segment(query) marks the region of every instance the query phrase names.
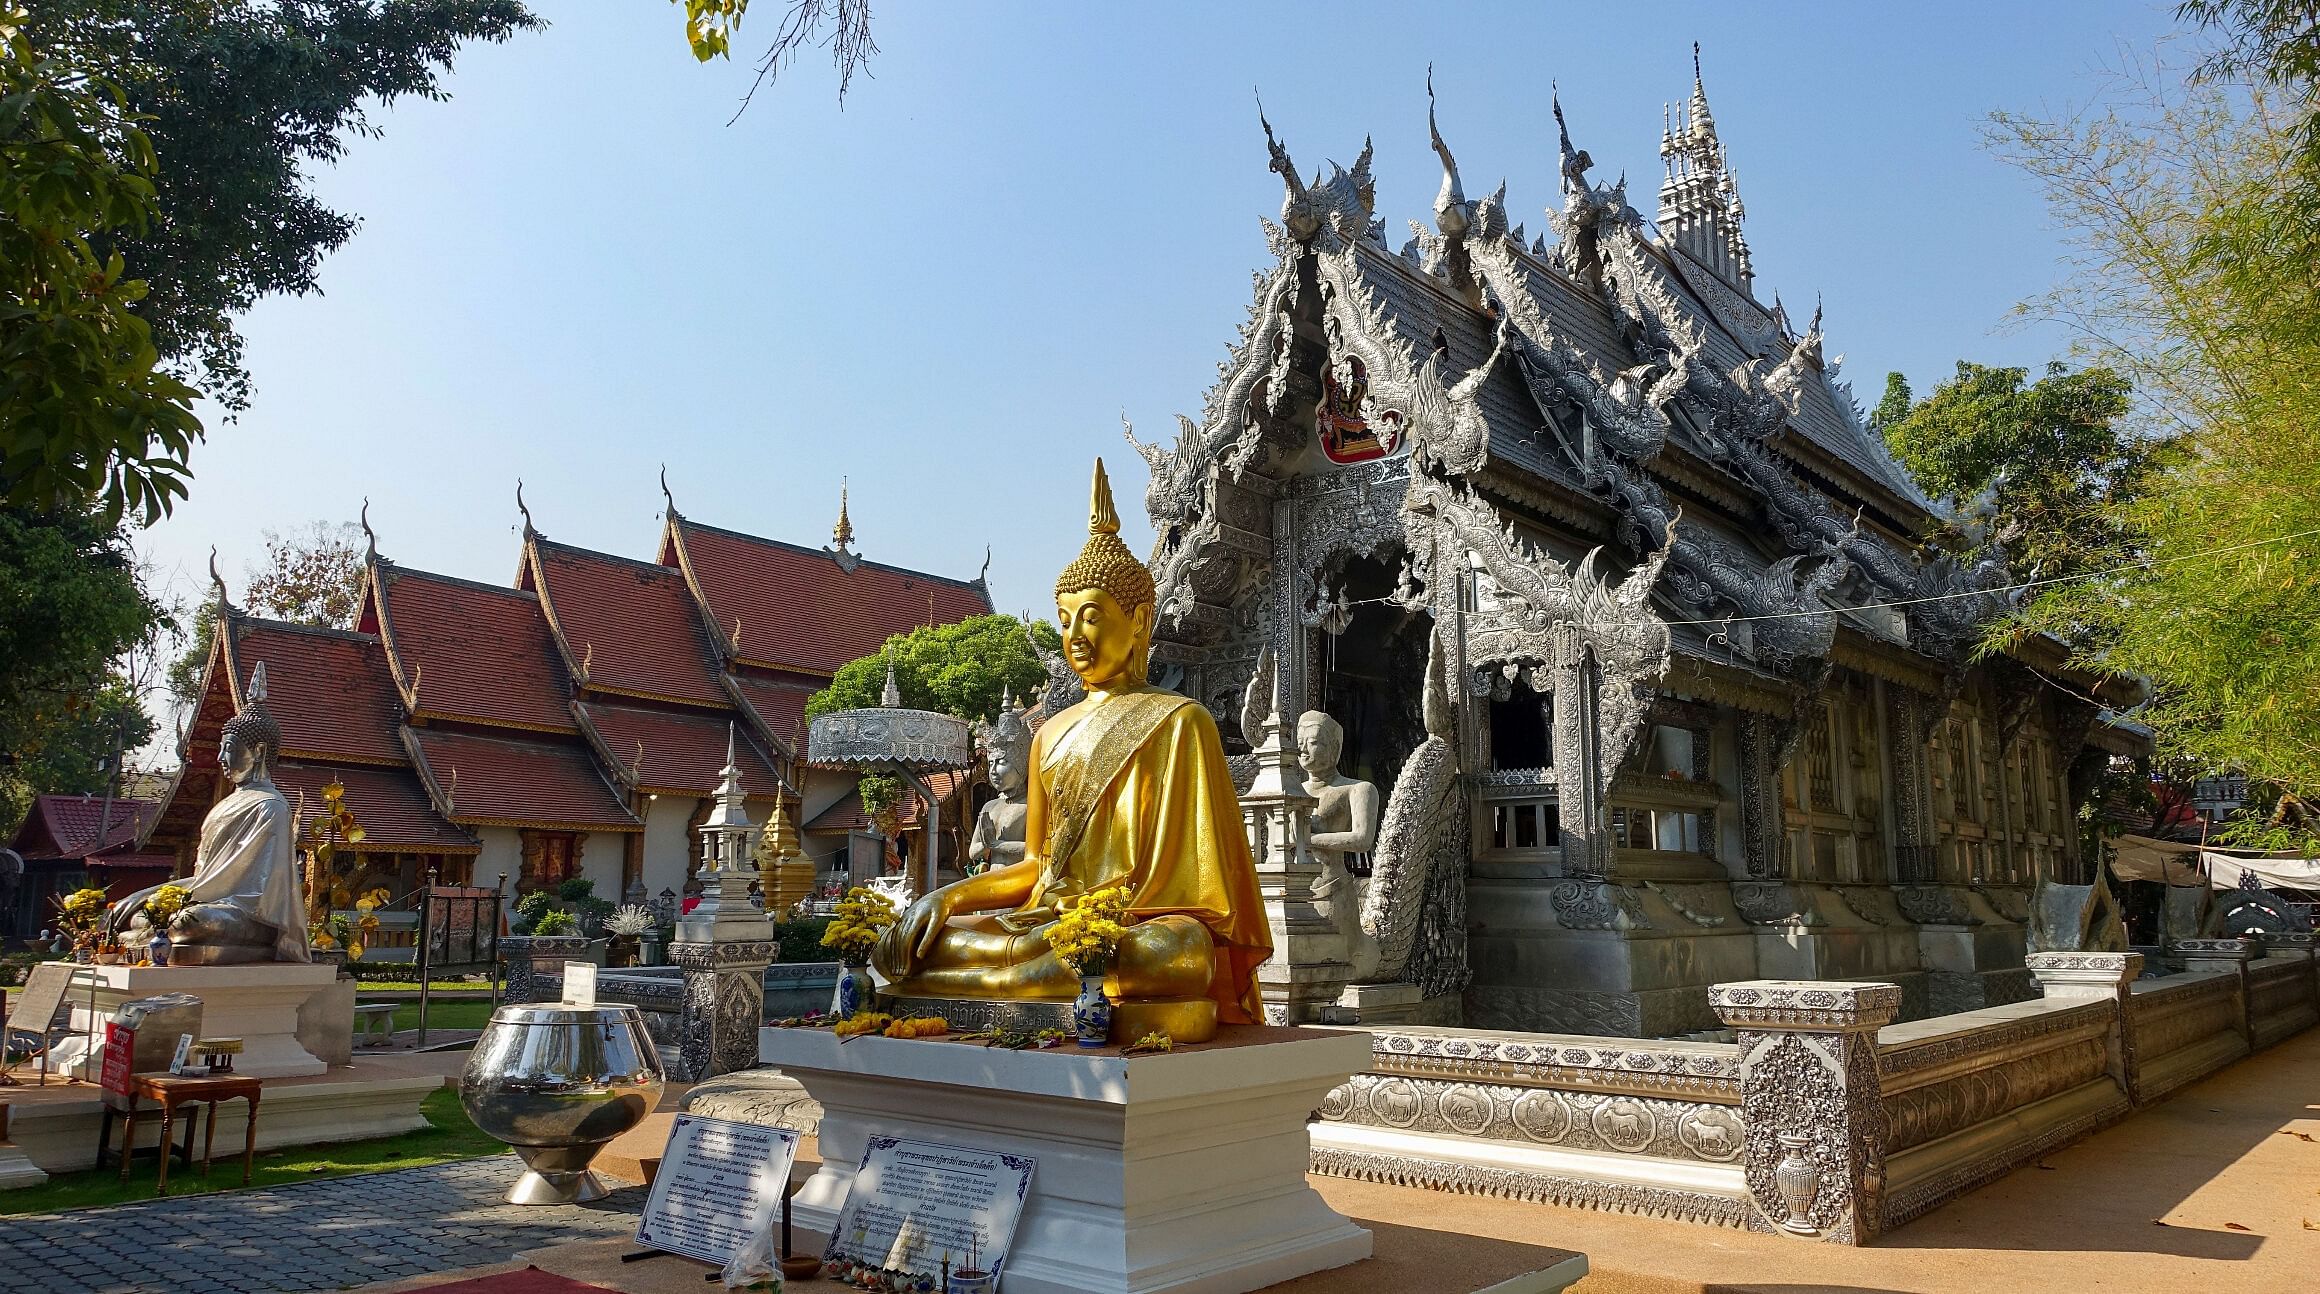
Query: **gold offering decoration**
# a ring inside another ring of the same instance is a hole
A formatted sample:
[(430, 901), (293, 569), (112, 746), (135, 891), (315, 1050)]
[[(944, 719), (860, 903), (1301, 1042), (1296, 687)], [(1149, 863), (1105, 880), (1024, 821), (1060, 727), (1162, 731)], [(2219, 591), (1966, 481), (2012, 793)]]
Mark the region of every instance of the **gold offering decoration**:
[[(1100, 459), (1091, 484), (1087, 541), (1055, 583), (1065, 660), (1084, 686), (1086, 698), (1046, 719), (1032, 739), (1022, 861), (979, 873), (920, 898), (878, 942), (874, 960), (898, 997), (1068, 1002), (1078, 993), (1079, 969), (1106, 953), (1117, 997), (1113, 1028), (1123, 1038), (1161, 1030), (1182, 1041), (1204, 1041), (1223, 1023), (1255, 1023), (1262, 1018), (1254, 971), (1273, 951), (1236, 795), (1214, 720), (1193, 700), (1149, 683), (1148, 661), (1157, 599), (1151, 574), (1118, 537), (1119, 519)], [(1099, 907), (1088, 906), (1101, 891), (1117, 891)]]
[(895, 923), (897, 916), (890, 898), (881, 892), (865, 887), (853, 887), (836, 906), (835, 918), (823, 934), (822, 945), (831, 948), (850, 964), (859, 965), (868, 960), (884, 932)]

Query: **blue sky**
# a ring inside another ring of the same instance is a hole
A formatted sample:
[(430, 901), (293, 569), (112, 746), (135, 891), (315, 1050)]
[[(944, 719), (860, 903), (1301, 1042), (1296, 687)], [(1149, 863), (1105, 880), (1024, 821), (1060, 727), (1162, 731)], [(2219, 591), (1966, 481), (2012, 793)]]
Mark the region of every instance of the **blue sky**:
[[(858, 549), (874, 559), (972, 577), (989, 544), (998, 606), (1046, 611), (1048, 582), (1080, 545), (1089, 458), (1104, 455), (1123, 503), (1142, 498), (1143, 468), (1118, 435), (1123, 411), (1148, 438), (1173, 435), (1173, 413), (1197, 411), (1266, 257), (1257, 219), (1279, 209), (1250, 87), (1307, 173), (1376, 139), (1379, 210), (1397, 247), (1440, 183), (1426, 135), (1424, 75), (1433, 62), (1442, 128), (1473, 194), (1507, 177), (1512, 215), (1537, 233), (1556, 188), (1550, 80), (1602, 179), (1627, 170), (1639, 209), (1656, 205), (1661, 105), (1689, 94), (1691, 40), (1702, 42), (1708, 94), (1746, 203), (1759, 292), (1803, 311), (1825, 298), (1829, 344), (1866, 403), (1897, 368), (1926, 390), (1959, 358), (2037, 366), (2064, 345), (2051, 329), (2002, 330), (2009, 307), (2053, 281), (2059, 248), (2028, 182), (1981, 151), (1976, 128), (1993, 108), (2037, 110), (2085, 97), (2098, 64), (2171, 28), (2170, 6), (2123, 3), (1824, 5), (880, 5), (875, 65), (840, 109), (827, 63), (802, 59), (728, 128), (748, 67), (691, 60), (676, 6), (644, 0), (538, 0), (548, 31), (462, 53), (445, 103), (407, 102), (374, 116), (384, 131), (314, 178), (327, 202), (363, 217), (355, 240), (322, 266), (323, 296), (264, 302), (245, 322), (256, 405), (197, 449), (192, 499), (143, 539), (165, 582), (192, 596), (211, 544), (238, 595), (267, 528), (353, 518), (366, 494), (384, 554), (409, 565), (504, 583), (517, 562), (516, 478), (544, 534), (647, 559), (658, 534), (660, 464), (689, 517), (797, 542), (826, 544), (842, 476), (850, 477)], [(760, 48), (779, 0), (764, 0), (736, 48)], [(1149, 544), (1139, 509), (1129, 509), (1130, 544)]]

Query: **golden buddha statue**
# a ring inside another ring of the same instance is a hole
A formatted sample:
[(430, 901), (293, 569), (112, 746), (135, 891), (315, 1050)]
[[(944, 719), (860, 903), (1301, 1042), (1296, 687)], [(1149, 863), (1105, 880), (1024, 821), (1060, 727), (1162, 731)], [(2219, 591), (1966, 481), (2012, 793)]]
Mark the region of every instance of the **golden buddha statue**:
[(1114, 1037), (1134, 1038), (1161, 1029), (1180, 1042), (1206, 1041), (1220, 1023), (1262, 1022), (1254, 971), (1273, 951), (1240, 809), (1215, 722), (1200, 704), (1146, 681), (1156, 599), (1152, 577), (1118, 537), (1119, 522), (1100, 458), (1094, 472), (1088, 542), (1055, 583), (1066, 660), (1085, 685), (1086, 698), (1046, 720), (1032, 740), (1024, 857), (924, 895), (887, 931), (873, 959), (892, 993), (905, 997), (1071, 1001), (1078, 980), (1043, 938), (1064, 903), (1100, 888), (1127, 886), (1129, 928), (1116, 953), (1106, 988), (1115, 1001)]

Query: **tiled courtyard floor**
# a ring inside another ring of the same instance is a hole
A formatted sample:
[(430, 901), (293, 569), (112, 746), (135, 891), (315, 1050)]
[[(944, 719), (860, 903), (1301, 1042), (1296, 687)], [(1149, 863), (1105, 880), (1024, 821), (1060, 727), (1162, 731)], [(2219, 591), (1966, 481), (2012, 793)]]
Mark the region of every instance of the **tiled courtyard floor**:
[(422, 1168), (366, 1174), (267, 1189), (174, 1198), (65, 1213), (0, 1218), (0, 1286), (13, 1294), (231, 1294), (332, 1290), (505, 1260), (514, 1251), (633, 1234), (642, 1190), (622, 1190), (593, 1206), (512, 1207), (498, 1198), (522, 1167), (512, 1156), (505, 1155)]

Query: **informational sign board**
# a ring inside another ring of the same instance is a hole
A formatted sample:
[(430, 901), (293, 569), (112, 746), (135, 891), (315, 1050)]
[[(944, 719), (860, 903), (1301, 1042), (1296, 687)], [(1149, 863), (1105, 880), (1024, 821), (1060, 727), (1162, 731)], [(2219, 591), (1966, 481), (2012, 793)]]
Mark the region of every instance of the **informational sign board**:
[(753, 1238), (776, 1225), (800, 1135), (792, 1130), (680, 1114), (675, 1118), (635, 1236), (639, 1244), (723, 1266)]
[(592, 963), (568, 960), (563, 967), (563, 988), (562, 1005), (579, 1008), (594, 1008), (597, 1004), (597, 966)]
[(176, 1075), (183, 1075), (189, 1072), (187, 1062), (195, 1039), (192, 1034), (180, 1034), (169, 1067), (169, 1073)]
[(8, 1030), (25, 1034), (44, 1043), (51, 1024), (63, 1004), (72, 981), (72, 964), (63, 962), (41, 962), (32, 966), (11, 1010), (7, 1023)]
[(971, 1267), (989, 1274), (990, 1288), (997, 1288), (1036, 1162), (1029, 1157), (892, 1137), (871, 1137), (825, 1253), (825, 1262), (909, 1273), (938, 1282)]
[(100, 1084), (105, 1102), (118, 1110), (131, 1108), (130, 1083), (133, 1072), (136, 1030), (114, 1022), (107, 1022), (106, 1039), (100, 1071)]

